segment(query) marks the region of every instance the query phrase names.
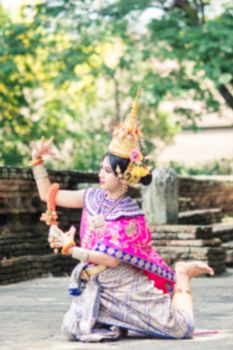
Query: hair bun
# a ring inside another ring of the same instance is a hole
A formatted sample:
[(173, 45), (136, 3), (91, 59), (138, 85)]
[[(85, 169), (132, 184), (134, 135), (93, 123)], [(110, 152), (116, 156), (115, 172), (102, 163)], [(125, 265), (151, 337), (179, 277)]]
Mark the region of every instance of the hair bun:
[(141, 178), (139, 183), (145, 186), (148, 186), (152, 181), (152, 175), (150, 172), (149, 174)]

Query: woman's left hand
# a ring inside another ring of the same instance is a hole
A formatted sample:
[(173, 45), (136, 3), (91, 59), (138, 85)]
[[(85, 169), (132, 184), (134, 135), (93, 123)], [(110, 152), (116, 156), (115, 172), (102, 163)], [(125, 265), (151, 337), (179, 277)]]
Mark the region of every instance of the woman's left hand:
[(74, 241), (74, 237), (76, 230), (74, 226), (70, 226), (72, 227), (66, 232), (64, 232), (55, 225), (52, 225), (50, 228), (49, 232), (49, 236), (48, 240), (51, 248), (61, 248), (65, 245), (69, 243)]

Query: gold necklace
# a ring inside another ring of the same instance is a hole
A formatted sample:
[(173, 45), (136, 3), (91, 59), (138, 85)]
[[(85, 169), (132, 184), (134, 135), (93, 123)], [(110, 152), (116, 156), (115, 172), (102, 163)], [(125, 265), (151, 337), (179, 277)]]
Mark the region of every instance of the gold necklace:
[(101, 213), (100, 212), (102, 206), (105, 199), (107, 195), (104, 196), (102, 200), (99, 208), (97, 214), (90, 217), (89, 218), (89, 226), (91, 231), (94, 230), (101, 229), (105, 227), (105, 219), (110, 212), (115, 208), (120, 201), (125, 195), (124, 193), (123, 195), (122, 195), (114, 201), (113, 205), (110, 208), (105, 214)]

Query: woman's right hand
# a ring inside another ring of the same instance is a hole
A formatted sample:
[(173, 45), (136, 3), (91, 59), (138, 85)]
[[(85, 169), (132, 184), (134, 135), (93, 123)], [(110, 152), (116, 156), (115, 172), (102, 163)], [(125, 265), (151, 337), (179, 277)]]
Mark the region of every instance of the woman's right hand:
[(46, 142), (43, 136), (40, 141), (36, 142), (31, 142), (32, 152), (32, 159), (42, 158), (45, 156), (54, 155), (54, 154), (51, 149), (54, 137), (52, 137)]

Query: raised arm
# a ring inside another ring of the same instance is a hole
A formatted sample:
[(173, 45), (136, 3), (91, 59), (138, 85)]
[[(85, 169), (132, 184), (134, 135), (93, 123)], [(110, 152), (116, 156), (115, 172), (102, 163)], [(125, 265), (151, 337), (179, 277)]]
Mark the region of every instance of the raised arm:
[[(49, 188), (50, 188), (51, 184), (48, 174), (43, 164), (43, 157), (54, 154), (51, 150), (53, 139), (52, 137), (47, 143), (43, 137), (38, 143), (33, 142), (32, 145), (32, 163), (31, 161), (34, 176), (39, 194), (41, 200), (46, 202)], [(56, 200), (55, 205), (68, 208), (83, 208), (83, 198), (84, 190), (59, 190), (56, 195)]]

